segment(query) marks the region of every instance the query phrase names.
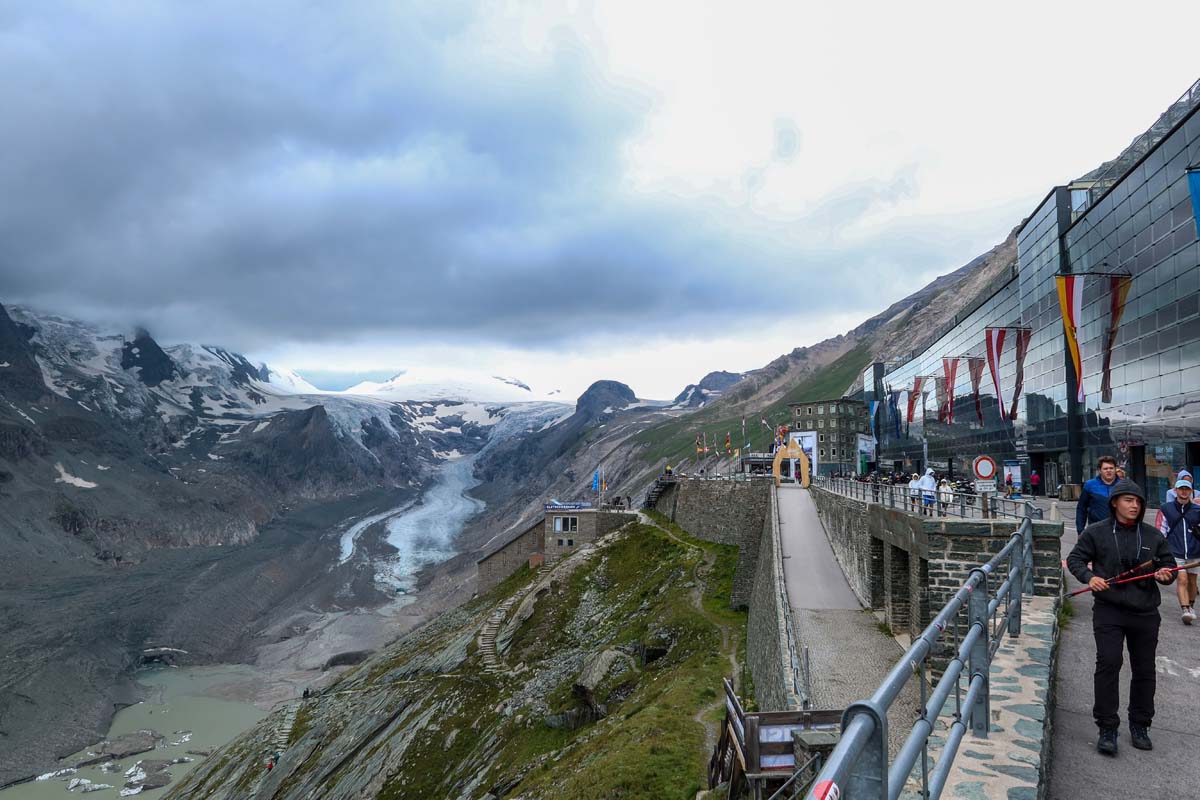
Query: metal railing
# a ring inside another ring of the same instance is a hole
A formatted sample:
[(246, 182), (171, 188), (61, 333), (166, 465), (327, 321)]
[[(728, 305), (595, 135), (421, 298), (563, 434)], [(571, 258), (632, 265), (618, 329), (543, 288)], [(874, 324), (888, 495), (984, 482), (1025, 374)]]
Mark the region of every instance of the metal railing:
[(887, 484), (821, 476), (813, 480), (819, 487), (843, 496), (927, 516), (981, 519), (1004, 517), (1018, 519), (1030, 518), (1042, 519), (1043, 511), (1027, 498), (1008, 498), (995, 494), (981, 494), (944, 491), (940, 489), (932, 493), (912, 489), (906, 484)]
[[(853, 704), (843, 713), (841, 738), (805, 798), (816, 800), (839, 796), (845, 800), (895, 800), (919, 765), (921, 798), (940, 798), (968, 726), (975, 737), (987, 738), (990, 718), (990, 665), (1005, 634), (1014, 638), (1020, 634), (1023, 597), (1034, 591), (1032, 518), (1025, 518), (1003, 548), (985, 564), (971, 570), (968, 578), (920, 635), (870, 698)], [(888, 759), (887, 713), (908, 681), (916, 675), (920, 683), (921, 701), (918, 718), (893, 761)], [(929, 697), (925, 666), (936, 644), (953, 625), (955, 653)], [(929, 768), (930, 733), (953, 692), (956, 704), (953, 719), (934, 767)], [(990, 580), (1005, 566), (1007, 571), (997, 589), (990, 591)], [(960, 611), (966, 609), (968, 632), (960, 637)], [(839, 794), (829, 794), (830, 784), (838, 788)]]

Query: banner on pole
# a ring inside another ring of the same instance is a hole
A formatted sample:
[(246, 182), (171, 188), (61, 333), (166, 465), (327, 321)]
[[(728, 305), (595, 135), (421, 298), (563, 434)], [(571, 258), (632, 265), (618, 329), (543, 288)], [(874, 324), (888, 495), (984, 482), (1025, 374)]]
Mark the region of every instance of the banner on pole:
[(925, 380), (925, 376), (916, 376), (913, 380), (913, 388), (909, 395), (907, 409), (906, 421), (910, 424), (913, 420), (915, 405), (918, 398), (923, 395), (923, 385)]
[(1015, 329), (1016, 339), (1016, 368), (1013, 397), (1009, 414), (1009, 418), (1015, 420), (1017, 416), (1018, 401), (1023, 389), (1023, 366), (1027, 354), (1033, 331), (1027, 328)]
[(1193, 167), (1188, 170), (1188, 178), (1193, 208), (1194, 217), (1197, 228), (1197, 234), (1200, 238), (1200, 168)]
[(954, 424), (954, 409), (956, 374), (960, 359), (955, 357), (943, 357), (943, 368), (946, 393), (946, 405), (944, 411), (938, 409), (943, 422), (947, 424)]
[(1102, 402), (1112, 403), (1111, 371), (1111, 357), (1129, 291), (1132, 285), (1133, 280), (1131, 276), (1123, 276), (1115, 275), (1110, 277), (1110, 323), (1105, 340), (1105, 347), (1103, 357), (1101, 395)]
[(1077, 402), (1082, 403), (1086, 400), (1082, 378), (1082, 367), (1078, 336), (1078, 328), (1081, 322), (1082, 310), (1084, 275), (1056, 275), (1056, 282), (1062, 320), (1068, 350), (1077, 381)]
[(1005, 406), (1001, 383), (1000, 362), (1007, 333), (1007, 328), (985, 328), (985, 334), (986, 354), (989, 371), (992, 377), (1000, 415), (1002, 421), (1007, 419), (1007, 411)]
[(977, 416), (979, 424), (982, 425), (984, 421), (981, 399), (980, 389), (983, 370), (987, 359), (980, 357), (968, 357), (968, 365)]

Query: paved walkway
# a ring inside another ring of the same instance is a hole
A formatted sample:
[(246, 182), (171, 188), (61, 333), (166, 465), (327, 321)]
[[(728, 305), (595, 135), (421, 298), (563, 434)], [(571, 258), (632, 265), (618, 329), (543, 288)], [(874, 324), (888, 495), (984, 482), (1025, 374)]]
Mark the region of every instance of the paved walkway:
[[(897, 641), (882, 630), (874, 614), (862, 608), (838, 565), (808, 490), (784, 484), (777, 491), (786, 584), (798, 641), (809, 649), (810, 679), (813, 707), (839, 709), (871, 695), (905, 651)], [(918, 681), (911, 680), (889, 712), (889, 745), (894, 754), (909, 732), (920, 703)]]
[[(1126, 710), (1129, 674), (1127, 662), (1122, 674), (1122, 725), (1117, 758), (1107, 758), (1094, 751), (1097, 732), (1092, 716), (1095, 649), (1091, 626), (1093, 600), (1085, 594), (1072, 600), (1074, 615), (1061, 633), (1057, 683), (1057, 699), (1053, 719), (1053, 753), (1048, 797), (1052, 800), (1141, 796), (1200, 797), (1200, 625), (1184, 626), (1179, 617), (1174, 585), (1162, 588), (1162, 621), (1157, 662), (1156, 717), (1151, 731), (1155, 749), (1149, 752), (1137, 751), (1129, 744)], [(1078, 539), (1072, 521), (1068, 521), (1061, 544), (1064, 559)], [(1065, 580), (1068, 591), (1082, 587), (1070, 574)], [(1071, 515), (1063, 519), (1074, 519), (1074, 503), (1059, 503)]]

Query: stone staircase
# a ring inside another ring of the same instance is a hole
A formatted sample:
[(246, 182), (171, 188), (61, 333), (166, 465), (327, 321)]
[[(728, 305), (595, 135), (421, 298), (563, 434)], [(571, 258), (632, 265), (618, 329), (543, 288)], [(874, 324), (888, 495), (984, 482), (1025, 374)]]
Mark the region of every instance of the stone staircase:
[(500, 673), (504, 668), (498, 657), (496, 646), (496, 637), (511, 608), (518, 600), (519, 596), (511, 596), (494, 609), (485, 622), (482, 628), (478, 639), (481, 658), (483, 662), (483, 671), (488, 674)]
[(478, 640), (480, 655), (483, 662), (483, 673), (488, 674), (496, 674), (504, 671), (504, 665), (500, 660), (496, 646), (496, 639), (512, 607), (524, 599), (531, 591), (535, 591), (544, 576), (551, 568), (547, 565), (542, 565), (536, 571), (529, 589), (525, 592), (509, 597), (494, 609), (481, 628)]
[(282, 718), (276, 728), (272, 737), (271, 744), (275, 751), (281, 752), (287, 748), (301, 702), (296, 700), (288, 703)]

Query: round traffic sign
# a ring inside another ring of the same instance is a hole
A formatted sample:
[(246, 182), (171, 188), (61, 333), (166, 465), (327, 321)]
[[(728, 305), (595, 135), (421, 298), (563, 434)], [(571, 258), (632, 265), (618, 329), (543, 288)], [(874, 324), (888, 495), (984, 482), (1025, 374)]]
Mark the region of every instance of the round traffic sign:
[(996, 463), (991, 457), (984, 455), (975, 458), (973, 462), (973, 470), (976, 477), (981, 480), (991, 480), (995, 478), (997, 472)]

